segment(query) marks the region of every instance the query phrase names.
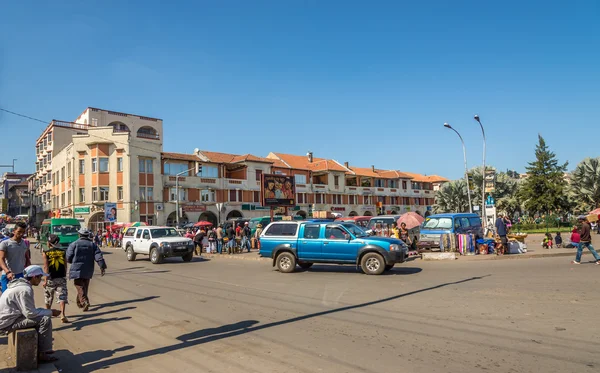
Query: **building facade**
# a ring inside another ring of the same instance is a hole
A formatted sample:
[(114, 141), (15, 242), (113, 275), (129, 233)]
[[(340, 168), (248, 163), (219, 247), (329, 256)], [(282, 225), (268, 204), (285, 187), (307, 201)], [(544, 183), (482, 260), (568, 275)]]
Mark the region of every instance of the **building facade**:
[[(49, 193), (48, 197), (39, 201), (42, 205), (42, 219), (46, 217), (76, 217), (91, 229), (98, 229), (105, 226), (104, 208), (107, 203), (116, 203), (117, 216), (115, 222), (143, 221), (153, 225), (157, 220), (155, 205), (162, 203), (161, 194), (157, 193), (162, 187), (160, 168), (160, 156), (162, 149), (163, 127), (160, 119), (93, 108), (88, 108), (69, 126), (83, 130), (64, 135), (69, 141), (54, 152), (51, 163), (43, 166), (44, 171), (37, 194), (43, 196)], [(53, 138), (55, 142), (59, 138), (54, 130)]]
[[(356, 167), (334, 160), (314, 157), (312, 153), (302, 156), (271, 152), (265, 157), (214, 152), (196, 149), (192, 154), (163, 152), (163, 124), (161, 119), (99, 109), (89, 107), (74, 122), (52, 121), (36, 142), (36, 172), (29, 180), (29, 191), (33, 196), (31, 212), (38, 226), (45, 217), (73, 217), (94, 230), (111, 224), (141, 221), (150, 224), (170, 225), (205, 220), (217, 223), (235, 217), (257, 217), (269, 215), (271, 210), (262, 206), (261, 195), (261, 182), (263, 174), (276, 174), (293, 176), (296, 184), (296, 206), (285, 209), (276, 209), (275, 213), (309, 217), (316, 210), (326, 210), (347, 216), (362, 215), (398, 214), (413, 210), (425, 215), (433, 206), (436, 188), (447, 180), (438, 176), (428, 176), (392, 170)], [(105, 208), (114, 204), (117, 218), (109, 223), (105, 213)]]

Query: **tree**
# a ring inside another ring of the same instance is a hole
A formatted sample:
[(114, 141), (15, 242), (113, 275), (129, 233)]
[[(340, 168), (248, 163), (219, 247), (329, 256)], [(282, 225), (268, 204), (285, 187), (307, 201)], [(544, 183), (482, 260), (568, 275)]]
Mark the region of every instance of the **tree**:
[(448, 213), (469, 212), (467, 191), (466, 182), (461, 179), (445, 183), (441, 189), (437, 193), (435, 199), (435, 204), (433, 207), (434, 213)]
[(527, 174), (527, 178), (523, 181), (519, 196), (524, 202), (525, 208), (531, 213), (548, 212), (552, 210), (560, 210), (561, 206), (564, 206), (566, 183), (564, 176), (569, 162), (563, 164), (559, 164), (555, 154), (549, 150), (542, 136), (538, 135), (538, 144), (535, 151), (536, 160), (528, 163), (526, 168)]
[(578, 164), (571, 176), (570, 195), (576, 204), (577, 210), (584, 212), (592, 210), (600, 206), (600, 158), (587, 158)]

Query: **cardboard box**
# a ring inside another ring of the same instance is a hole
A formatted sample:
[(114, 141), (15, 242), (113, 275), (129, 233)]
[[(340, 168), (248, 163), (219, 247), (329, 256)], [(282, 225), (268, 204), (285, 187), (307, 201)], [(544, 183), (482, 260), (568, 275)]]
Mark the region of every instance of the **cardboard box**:
[(598, 221), (598, 215), (592, 214), (588, 215), (587, 216), (587, 220), (590, 222), (594, 222)]

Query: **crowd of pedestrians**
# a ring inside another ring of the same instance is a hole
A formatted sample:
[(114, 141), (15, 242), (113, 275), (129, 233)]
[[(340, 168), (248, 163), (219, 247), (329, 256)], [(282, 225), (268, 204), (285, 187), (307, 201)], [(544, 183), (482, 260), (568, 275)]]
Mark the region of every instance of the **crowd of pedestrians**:
[[(84, 228), (79, 231), (79, 239), (69, 245), (66, 251), (60, 246), (60, 238), (52, 233), (48, 237), (48, 246), (42, 251), (43, 266), (31, 264), (31, 256), (28, 241), (24, 238), (28, 226), (24, 223), (17, 223), (11, 235), (0, 243), (0, 267), (2, 271), (2, 294), (0, 298), (0, 333), (9, 333), (20, 329), (35, 328), (38, 334), (38, 362), (49, 362), (57, 360), (52, 349), (52, 317), (59, 317), (63, 323), (70, 323), (65, 313), (68, 302), (67, 277), (74, 282), (77, 293), (77, 306), (85, 312), (89, 311), (90, 303), (88, 292), (90, 283), (93, 276), (96, 262), (103, 276), (107, 267), (100, 249), (93, 241), (93, 233)], [(38, 308), (35, 304), (33, 287), (41, 284), (44, 289), (45, 308)], [(51, 309), (54, 299), (61, 309)]]
[(195, 244), (195, 254), (200, 255), (204, 252), (208, 253), (225, 254), (236, 254), (244, 251), (251, 252), (251, 249), (260, 249), (260, 236), (262, 232), (262, 225), (258, 223), (256, 231), (253, 234), (248, 222), (235, 226), (230, 224), (225, 227), (221, 224), (216, 227), (202, 227), (194, 229), (188, 229), (184, 236), (193, 240)]

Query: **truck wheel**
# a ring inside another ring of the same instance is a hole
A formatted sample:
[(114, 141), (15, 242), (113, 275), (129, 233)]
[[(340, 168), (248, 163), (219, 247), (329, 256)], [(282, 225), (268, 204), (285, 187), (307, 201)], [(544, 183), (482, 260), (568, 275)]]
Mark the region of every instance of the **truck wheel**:
[(126, 251), (126, 256), (128, 261), (135, 261), (136, 257), (136, 254), (133, 249), (131, 245), (128, 245)]
[(285, 273), (290, 273), (294, 271), (296, 264), (296, 260), (294, 255), (288, 252), (283, 252), (277, 256), (276, 262), (277, 264), (277, 268), (280, 272)]
[(193, 252), (189, 252), (191, 253), (188, 253), (182, 256), (182, 259), (184, 262), (188, 262), (192, 261), (194, 253)]
[(311, 268), (313, 264), (314, 263), (298, 263), (299, 267), (306, 270), (307, 269)]
[(160, 253), (159, 252), (157, 248), (152, 248), (150, 254), (150, 259), (153, 265), (154, 264), (159, 264), (163, 262), (163, 255)]
[(371, 252), (366, 254), (362, 257), (361, 263), (361, 267), (364, 273), (368, 275), (379, 275), (383, 273), (385, 269), (385, 262), (382, 256), (375, 252)]

